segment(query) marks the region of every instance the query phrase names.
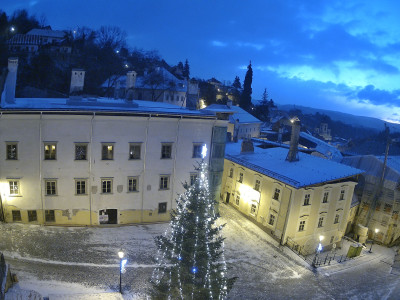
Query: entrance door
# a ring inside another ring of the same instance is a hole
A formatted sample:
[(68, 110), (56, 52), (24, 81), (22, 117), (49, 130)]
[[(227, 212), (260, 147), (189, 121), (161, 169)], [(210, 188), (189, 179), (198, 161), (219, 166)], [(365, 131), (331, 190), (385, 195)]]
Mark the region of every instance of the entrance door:
[(229, 203), (230, 195), (231, 194), (227, 192), (226, 199), (226, 203)]
[(118, 224), (118, 220), (117, 216), (118, 210), (116, 209), (108, 209), (104, 210), (100, 210), (99, 213), (99, 220), (100, 224)]

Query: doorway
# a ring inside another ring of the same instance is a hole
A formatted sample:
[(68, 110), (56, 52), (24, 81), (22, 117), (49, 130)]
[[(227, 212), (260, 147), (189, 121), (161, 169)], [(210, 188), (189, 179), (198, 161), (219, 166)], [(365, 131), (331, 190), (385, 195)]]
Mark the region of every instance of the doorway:
[(99, 223), (102, 224), (118, 224), (118, 210), (116, 209), (106, 209), (104, 210), (99, 210)]
[(226, 202), (228, 205), (230, 197), (230, 193), (227, 192), (226, 198)]

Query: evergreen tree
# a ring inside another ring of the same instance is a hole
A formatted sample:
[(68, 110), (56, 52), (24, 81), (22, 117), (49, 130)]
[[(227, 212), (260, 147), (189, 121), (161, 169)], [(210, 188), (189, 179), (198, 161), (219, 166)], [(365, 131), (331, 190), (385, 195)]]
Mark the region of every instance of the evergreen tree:
[(190, 75), (190, 67), (187, 59), (186, 59), (183, 69), (183, 74), (184, 78), (189, 79)]
[(240, 90), (242, 88), (239, 77), (237, 76), (236, 76), (232, 85), (235, 89)]
[(185, 186), (186, 192), (178, 197), (176, 209), (172, 212), (169, 232), (156, 238), (156, 242), (159, 249), (157, 260), (159, 265), (154, 271), (152, 276), (153, 290), (153, 299), (225, 299), (234, 282), (235, 278), (228, 278), (223, 248), (224, 240), (220, 233), (224, 225), (217, 225), (216, 221), (219, 217), (215, 210), (216, 201), (212, 197), (209, 190), (207, 165), (203, 159), (200, 168), (198, 177), (192, 186)]
[(245, 77), (243, 87), (243, 89), (240, 100), (240, 107), (248, 111), (249, 111), (252, 106), (251, 98), (252, 92), (252, 86), (251, 88), (252, 82), (253, 72), (252, 70), (251, 61), (250, 61)]

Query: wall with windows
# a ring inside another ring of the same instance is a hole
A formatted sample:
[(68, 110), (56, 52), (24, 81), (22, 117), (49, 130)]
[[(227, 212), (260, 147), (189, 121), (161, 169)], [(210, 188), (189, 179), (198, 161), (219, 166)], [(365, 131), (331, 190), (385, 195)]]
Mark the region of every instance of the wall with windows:
[(268, 232), (283, 244), (290, 238), (297, 243), (304, 253), (310, 253), (314, 252), (319, 242), (319, 237), (323, 236), (322, 246), (329, 246), (341, 240), (345, 232), (353, 194), (355, 182), (349, 181), (332, 183), (298, 189), (283, 183), (277, 180), (225, 159), (221, 193), (223, 201), (227, 202), (262, 226)]
[(184, 191), (182, 183), (191, 181), (196, 172), (193, 167), (200, 161), (199, 146), (205, 144), (212, 149), (212, 134), (214, 126), (226, 126), (226, 122), (197, 118), (130, 116), (120, 116), (97, 113), (67, 114), (61, 113), (45, 114), (23, 114), (15, 113), (4, 114), (0, 120), (0, 162), (0, 194), (6, 221), (11, 222), (83, 225), (141, 223), (170, 220), (169, 212), (175, 205), (176, 194)]

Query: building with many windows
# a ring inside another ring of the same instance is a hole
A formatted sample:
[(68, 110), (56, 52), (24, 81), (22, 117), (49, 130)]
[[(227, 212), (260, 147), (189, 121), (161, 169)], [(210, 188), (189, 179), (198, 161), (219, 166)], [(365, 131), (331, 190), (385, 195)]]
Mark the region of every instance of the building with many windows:
[(227, 123), (206, 112), (190, 110), (166, 103), (78, 97), (50, 99), (15, 99), (10, 88), (15, 88), (15, 76), (17, 60), (9, 60), (9, 77), (6, 84), (6, 89), (2, 95), (0, 126), (0, 218), (8, 222), (17, 222), (43, 224), (84, 225), (121, 224), (166, 221), (170, 218), (169, 211), (175, 207), (177, 194), (185, 191), (181, 183), (194, 181), (197, 173), (194, 167), (201, 159), (201, 148), (204, 144), (211, 150), (209, 156), (213, 194), (218, 195), (221, 180)]
[(253, 220), (283, 244), (288, 244), (305, 254), (312, 253), (318, 245), (320, 236), (324, 237), (322, 244), (327, 247), (341, 240), (345, 232), (357, 176), (363, 171), (331, 161), (303, 153), (292, 153), (287, 149), (278, 147), (265, 149), (252, 145), (250, 141), (243, 144), (231, 143), (226, 145), (225, 161), (221, 192), (221, 196), (226, 204), (228, 203)]

